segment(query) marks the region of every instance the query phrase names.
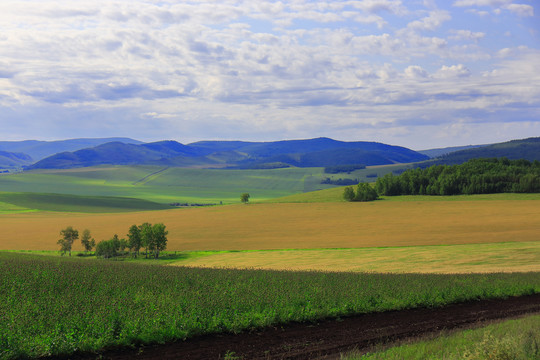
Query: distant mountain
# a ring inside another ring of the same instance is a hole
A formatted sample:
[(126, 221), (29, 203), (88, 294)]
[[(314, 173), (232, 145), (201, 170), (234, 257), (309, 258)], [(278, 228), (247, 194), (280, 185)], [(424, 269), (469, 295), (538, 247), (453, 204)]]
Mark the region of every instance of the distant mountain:
[(26, 154), (20, 153), (16, 153), (4, 151), (0, 151), (0, 169), (10, 169), (19, 168), (25, 165), (32, 164), (32, 158)]
[(429, 156), (431, 158), (435, 158), (452, 153), (458, 151), (465, 150), (482, 147), (490, 145), (491, 144), (487, 144), (485, 145), (476, 145), (460, 146), (441, 148), (422, 150), (416, 151), (418, 152), (425, 155)]
[(266, 168), (290, 166), (305, 167), (316, 167), (351, 164), (378, 165), (422, 161), (428, 159), (428, 157), (406, 148), (371, 142), (345, 142), (324, 138), (317, 139), (281, 141), (273, 142), (205, 141), (184, 145), (174, 141), (164, 141), (137, 145), (114, 142), (76, 151), (57, 154), (42, 160), (27, 168), (29, 169), (48, 168), (65, 168), (104, 165), (159, 164), (165, 166), (192, 166), (250, 168)]
[(422, 167), (434, 164), (448, 164), (446, 165), (460, 164), (474, 158), (482, 158), (505, 157), (511, 160), (522, 159), (526, 159), (530, 161), (539, 160), (540, 162), (540, 137), (533, 137), (535, 138), (530, 138), (505, 142), (469, 149), (453, 152), (435, 159), (430, 160), (424, 163)]
[(40, 160), (60, 152), (73, 151), (96, 146), (111, 142), (120, 142), (130, 144), (141, 144), (142, 142), (128, 138), (114, 137), (116, 138), (85, 138), (51, 141), (39, 141), (35, 140), (15, 141), (0, 141), (0, 151), (4, 151), (27, 154), (32, 158), (33, 162)]
[(100, 165), (128, 165), (141, 164), (166, 163), (165, 160), (180, 156), (192, 157), (197, 155), (197, 151), (187, 146), (174, 141), (162, 141), (158, 142), (137, 145), (133, 144), (127, 144), (120, 142), (111, 142), (94, 147), (79, 150), (72, 152), (63, 152), (49, 157), (39, 161), (32, 165), (27, 167), (27, 169), (47, 169), (54, 168), (58, 169), (93, 166)]

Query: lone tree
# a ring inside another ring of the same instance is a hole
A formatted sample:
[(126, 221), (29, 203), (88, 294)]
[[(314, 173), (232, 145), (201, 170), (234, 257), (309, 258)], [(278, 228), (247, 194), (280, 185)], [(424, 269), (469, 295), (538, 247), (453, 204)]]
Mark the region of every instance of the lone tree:
[(242, 203), (246, 204), (248, 203), (250, 198), (250, 194), (248, 193), (243, 193), (240, 198)]
[(83, 246), (85, 250), (85, 252), (88, 252), (92, 250), (95, 246), (95, 239), (90, 237), (92, 236), (91, 235), (90, 230), (86, 229), (84, 229), (81, 238), (81, 243)]
[(62, 254), (63, 256), (67, 251), (69, 254), (70, 257), (71, 255), (71, 251), (73, 242), (79, 238), (79, 234), (77, 230), (73, 229), (73, 226), (69, 226), (64, 229), (60, 231), (60, 235), (62, 235), (62, 238), (58, 240), (57, 244), (60, 245)]

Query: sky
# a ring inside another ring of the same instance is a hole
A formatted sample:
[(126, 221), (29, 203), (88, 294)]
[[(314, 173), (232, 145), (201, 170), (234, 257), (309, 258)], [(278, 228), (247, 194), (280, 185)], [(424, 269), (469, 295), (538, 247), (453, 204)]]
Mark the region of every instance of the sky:
[(417, 149), (490, 143), (540, 136), (540, 0), (415, 0), (305, 1), (227, 0), (223, 1), (123, 0), (1, 0), (0, 9), (0, 140), (51, 140), (72, 138), (124, 136), (144, 141), (171, 139), (186, 143), (202, 140), (268, 141), (328, 137), (345, 141), (375, 141)]

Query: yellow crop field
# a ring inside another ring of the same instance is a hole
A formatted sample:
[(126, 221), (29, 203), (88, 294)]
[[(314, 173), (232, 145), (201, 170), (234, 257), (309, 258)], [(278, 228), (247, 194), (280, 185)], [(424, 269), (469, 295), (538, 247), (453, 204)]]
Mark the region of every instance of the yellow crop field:
[[(41, 212), (0, 215), (0, 249), (10, 250), (56, 250), (60, 230), (70, 224), (80, 231), (88, 227), (97, 241), (110, 238), (115, 234), (124, 237), (131, 224), (163, 222), (169, 231), (168, 250), (216, 250), (350, 248), (397, 246), (539, 241), (540, 237), (540, 201), (529, 200), (455, 201), (413, 201), (399, 202), (382, 200), (370, 203), (294, 203), (237, 205), (144, 212), (108, 214), (90, 214)], [(74, 250), (81, 249), (80, 244), (75, 244)]]
[(254, 251), (208, 253), (176, 262), (172, 265), (184, 266), (230, 268), (248, 268), (282, 270), (305, 270), (396, 273), (476, 273), (540, 271), (540, 241), (534, 242), (522, 242), (436, 246), (414, 246), (404, 247), (345, 249), (266, 250)]

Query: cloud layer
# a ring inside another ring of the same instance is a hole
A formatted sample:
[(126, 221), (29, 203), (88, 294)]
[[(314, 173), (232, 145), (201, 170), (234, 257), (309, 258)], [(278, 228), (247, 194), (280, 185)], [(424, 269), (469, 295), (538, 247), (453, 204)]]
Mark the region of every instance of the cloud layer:
[(328, 136), (344, 140), (373, 140), (418, 148), (491, 142), (529, 136), (540, 136), (540, 53), (538, 16), (531, 1), (487, 0), (427, 1), (416, 5), (396, 0), (332, 1), (189, 1), (115, 0), (71, 1), (5, 0), (0, 3), (0, 119), (5, 139), (128, 136), (143, 140), (174, 139), (185, 142), (201, 139), (267, 140)]

